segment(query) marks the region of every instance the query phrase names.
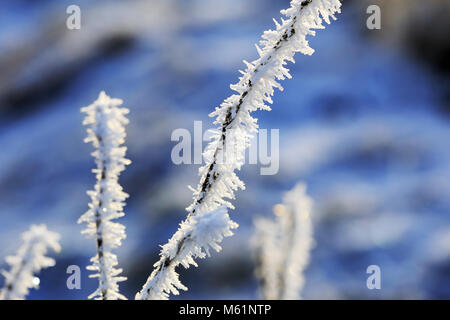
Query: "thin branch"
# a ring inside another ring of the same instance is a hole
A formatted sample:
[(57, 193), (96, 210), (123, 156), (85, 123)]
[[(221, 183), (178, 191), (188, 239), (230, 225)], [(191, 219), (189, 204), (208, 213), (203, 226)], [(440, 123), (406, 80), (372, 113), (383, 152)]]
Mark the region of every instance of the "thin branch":
[[(236, 93), (225, 100), (210, 116), (216, 118), (214, 123), (218, 125), (218, 130), (203, 154), (207, 163), (199, 169), (200, 181), (197, 189), (193, 189), (193, 202), (187, 209), (188, 215), (185, 221), (180, 225), (191, 223), (195, 217), (199, 216), (223, 206), (234, 209), (230, 201), (235, 197), (234, 192), (239, 189), (244, 189), (244, 184), (237, 176), (235, 172), (241, 168), (246, 149), (253, 134), (258, 131), (257, 119), (252, 117), (251, 113), (259, 109), (264, 110), (271, 110), (265, 103), (272, 103), (271, 97), (274, 92), (274, 88), (283, 89), (277, 80), (283, 80), (291, 77), (285, 66), (288, 61), (294, 62), (293, 58), (296, 52), (301, 52), (309, 55), (315, 52), (309, 46), (305, 36), (315, 34), (313, 29), (323, 29), (322, 20), (330, 24), (330, 18), (334, 19), (334, 14), (340, 11), (341, 4), (339, 0), (292, 0), (290, 8), (281, 12), (289, 19), (282, 20), (281, 24), (275, 21), (276, 29), (264, 32), (260, 43), (264, 49), (256, 48), (260, 57), (251, 63), (244, 61), (247, 68), (237, 84), (230, 86)], [(185, 251), (186, 244), (192, 242), (190, 233), (181, 234), (177, 232), (172, 239), (177, 239), (176, 248), (169, 256), (162, 251), (160, 260), (155, 264), (155, 268), (141, 291), (137, 294), (136, 299), (156, 299), (167, 298), (169, 293), (177, 293), (176, 288), (187, 290), (179, 281), (177, 275), (173, 270), (181, 263), (180, 255)], [(224, 163), (220, 160), (225, 158), (225, 149), (229, 142), (237, 149), (236, 155)], [(158, 282), (166, 285), (155, 286), (155, 279), (160, 279), (167, 275), (172, 279), (165, 279)]]
[(45, 225), (32, 225), (29, 230), (22, 234), (23, 243), (15, 256), (9, 256), (5, 259), (10, 266), (10, 271), (1, 271), (5, 278), (5, 286), (0, 292), (0, 300), (9, 300), (24, 299), (28, 293), (30, 288), (35, 287), (34, 279), (34, 275), (44, 268), (55, 266), (55, 260), (45, 256), (49, 248), (58, 253), (61, 249), (59, 243), (59, 234), (49, 231)]
[(285, 300), (300, 299), (300, 294), (304, 284), (303, 272), (308, 264), (310, 257), (310, 251), (314, 245), (312, 221), (310, 216), (312, 208), (312, 200), (306, 194), (306, 185), (298, 184), (295, 188), (285, 194), (283, 200), (283, 204), (274, 205), (275, 220), (264, 218), (258, 218), (255, 222), (255, 235), (252, 242), (256, 253), (258, 267), (256, 273), (260, 281), (261, 294), (266, 299), (281, 299)]
[(118, 282), (126, 280), (126, 277), (118, 276), (123, 270), (115, 268), (118, 264), (117, 256), (111, 251), (121, 245), (121, 241), (126, 237), (124, 226), (119, 223), (111, 221), (124, 215), (123, 208), (125, 204), (124, 200), (128, 197), (118, 182), (118, 178), (120, 174), (130, 162), (125, 156), (126, 149), (123, 145), (126, 134), (124, 126), (129, 122), (125, 116), (130, 110), (118, 107), (123, 103), (121, 99), (111, 99), (102, 91), (97, 100), (91, 105), (81, 109), (86, 115), (83, 124), (88, 125), (86, 142), (91, 142), (96, 149), (92, 154), (96, 160), (97, 168), (92, 171), (96, 174), (97, 182), (93, 190), (87, 192), (91, 199), (88, 211), (80, 217), (79, 222), (87, 222), (87, 227), (82, 233), (96, 239), (97, 255), (91, 259), (92, 265), (87, 268), (98, 272), (90, 277), (99, 277), (99, 287), (89, 298), (95, 297), (102, 300), (126, 299), (119, 291)]

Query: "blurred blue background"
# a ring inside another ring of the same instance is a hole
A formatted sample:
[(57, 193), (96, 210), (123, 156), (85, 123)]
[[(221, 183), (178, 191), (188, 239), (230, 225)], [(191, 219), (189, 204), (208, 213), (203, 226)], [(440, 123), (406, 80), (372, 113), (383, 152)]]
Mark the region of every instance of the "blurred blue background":
[[(343, 11), (338, 20), (309, 40), (316, 53), (311, 57), (296, 55), (296, 65), (289, 65), (294, 79), (282, 82), (285, 92), (276, 91), (272, 112), (255, 112), (262, 129), (280, 128), (280, 170), (276, 176), (260, 176), (258, 165), (248, 165), (239, 173), (248, 189), (238, 192), (232, 218), (241, 225), (233, 237), (225, 240), (221, 253), (199, 263), (199, 268), (180, 269), (182, 282), (190, 288), (177, 298), (208, 299), (259, 298), (249, 240), (253, 231), (252, 221), (257, 214), (270, 216), (272, 206), (281, 201), (282, 193), (304, 180), (314, 201), (315, 245), (307, 271), (303, 297), (307, 299), (450, 299), (450, 156), (449, 25), (450, 1), (388, 0), (344, 0)], [(289, 7), (289, 0), (139, 0), (117, 1), (10, 0), (0, 2), (0, 219), (0, 267), (5, 268), (4, 257), (15, 252), (20, 243), (20, 234), (32, 223), (44, 223), (62, 235), (62, 252), (56, 256), (56, 267), (41, 271), (41, 289), (30, 292), (29, 299), (85, 299), (97, 286), (85, 268), (95, 251), (95, 243), (81, 235), (82, 226), (75, 223), (86, 210), (89, 199), (85, 192), (94, 186), (92, 147), (82, 142), (85, 135), (80, 108), (93, 102), (101, 90), (121, 99), (131, 111), (127, 138), (128, 156), (133, 162), (121, 176), (121, 183), (130, 196), (121, 222), (127, 226), (127, 238), (118, 252), (119, 262), (129, 280), (121, 284), (121, 290), (130, 299), (140, 289), (158, 258), (159, 244), (164, 244), (186, 214), (184, 208), (191, 202), (191, 193), (186, 186), (198, 183), (197, 165), (174, 165), (171, 161), (171, 132), (178, 127), (193, 130), (193, 120), (202, 120), (206, 128), (212, 128), (212, 120), (206, 115), (232, 93), (228, 84), (237, 82), (243, 59), (256, 59), (255, 44), (264, 30), (273, 28), (272, 18), (280, 18), (279, 10)], [(382, 7), (382, 30), (366, 29), (366, 7), (376, 3)], [(380, 265), (382, 274), (382, 290), (366, 289), (366, 267), (372, 264)], [(66, 9), (71, 3), (81, 6), (82, 25), (80, 30), (67, 30)], [(82, 268), (82, 290), (68, 290), (66, 268), (73, 263)]]

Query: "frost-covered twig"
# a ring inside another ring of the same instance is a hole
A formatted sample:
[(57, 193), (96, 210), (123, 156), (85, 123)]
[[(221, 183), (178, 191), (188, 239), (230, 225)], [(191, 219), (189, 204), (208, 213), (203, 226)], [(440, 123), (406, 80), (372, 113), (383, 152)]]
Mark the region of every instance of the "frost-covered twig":
[[(330, 22), (336, 12), (340, 12), (340, 0), (292, 0), (290, 9), (280, 11), (289, 19), (282, 20), (281, 24), (274, 20), (276, 25), (276, 30), (265, 31), (260, 42), (262, 49), (256, 46), (260, 58), (250, 63), (244, 61), (247, 67), (237, 84), (231, 85), (231, 89), (237, 92), (225, 100), (210, 116), (217, 118), (214, 123), (218, 125), (218, 131), (209, 144), (204, 155), (206, 163), (199, 171), (201, 177), (200, 183), (194, 193), (194, 201), (188, 208), (190, 214), (212, 210), (219, 206), (224, 204), (233, 209), (232, 204), (224, 199), (234, 199), (234, 192), (239, 188), (244, 188), (244, 184), (234, 172), (241, 168), (248, 143), (253, 134), (258, 130), (257, 119), (251, 116), (251, 112), (261, 109), (271, 111), (270, 107), (266, 103), (271, 104), (274, 88), (283, 89), (277, 81), (292, 77), (285, 66), (288, 61), (294, 62), (294, 56), (297, 51), (310, 56), (314, 51), (308, 44), (306, 35), (315, 35), (314, 29), (323, 29), (322, 21)], [(224, 151), (227, 140), (235, 141), (237, 149), (234, 158), (224, 164), (220, 160), (225, 158)]]
[(306, 186), (299, 183), (294, 189), (286, 193), (283, 199), (283, 204), (275, 205), (274, 210), (276, 217), (275, 221), (264, 218), (260, 218), (255, 221), (256, 232), (253, 241), (257, 253), (258, 263), (257, 274), (261, 281), (261, 291), (264, 299), (282, 299), (287, 300), (300, 299), (300, 293), (304, 283), (303, 271), (309, 263), (310, 251), (314, 244), (312, 223), (310, 216), (312, 201), (306, 194)]
[(232, 229), (237, 228), (237, 224), (230, 220), (229, 216), (225, 207), (219, 207), (218, 209), (193, 216), (180, 224), (180, 228), (172, 237), (166, 245), (162, 246), (161, 258), (155, 265), (156, 269), (154, 270), (141, 292), (136, 295), (136, 299), (167, 299), (170, 293), (175, 294), (179, 294), (178, 289), (188, 290), (179, 280), (179, 276), (175, 271), (175, 267), (182, 264), (186, 269), (191, 265), (197, 266), (194, 258), (204, 258), (210, 255), (210, 248), (218, 252), (221, 250), (220, 243), (224, 238), (233, 235)]
[[(187, 220), (182, 224), (189, 224), (192, 217), (199, 217), (222, 206), (234, 208), (229, 200), (234, 199), (234, 192), (239, 188), (244, 189), (244, 184), (237, 176), (235, 172), (241, 168), (250, 139), (258, 129), (257, 120), (251, 116), (251, 112), (258, 110), (270, 110), (266, 103), (273, 103), (271, 98), (275, 88), (282, 90), (281, 85), (276, 81), (291, 77), (288, 69), (284, 67), (288, 61), (294, 62), (293, 57), (297, 51), (309, 55), (313, 53), (313, 49), (309, 47), (306, 36), (315, 34), (314, 29), (320, 29), (324, 28), (322, 21), (330, 23), (330, 18), (335, 19), (334, 14), (340, 11), (341, 4), (339, 0), (292, 0), (290, 8), (281, 12), (288, 18), (280, 23), (275, 21), (276, 30), (265, 31), (259, 44), (263, 47), (257, 47), (259, 58), (251, 63), (244, 61), (247, 67), (240, 78), (238, 83), (230, 87), (237, 92), (225, 100), (210, 116), (216, 118), (215, 123), (219, 127), (204, 153), (206, 164), (199, 169), (200, 181), (198, 186), (193, 192), (193, 203), (186, 209), (189, 213)], [(188, 238), (179, 237), (176, 233), (173, 239), (178, 239), (174, 247), (178, 248), (171, 257), (162, 250), (160, 261), (155, 264), (155, 269), (136, 298), (141, 299), (156, 299), (167, 298), (169, 293), (177, 293), (176, 289), (186, 289), (178, 280), (178, 276), (174, 270), (180, 262), (178, 255), (184, 251), (184, 246)], [(225, 158), (229, 154), (226, 148), (232, 141), (233, 158)], [(168, 277), (168, 279), (155, 282), (154, 278)]]
[(255, 229), (255, 233), (252, 241), (252, 245), (256, 253), (256, 263), (257, 267), (256, 271), (260, 284), (260, 290), (264, 299), (271, 300), (279, 298), (279, 274), (281, 273), (279, 261), (282, 261), (284, 252), (278, 247), (277, 240), (279, 236), (278, 226), (276, 221), (265, 218), (259, 217), (254, 221)]
[(0, 300), (7, 300), (24, 299), (29, 292), (29, 288), (36, 286), (33, 282), (34, 275), (44, 268), (55, 266), (55, 260), (45, 256), (49, 248), (58, 253), (61, 249), (59, 243), (59, 234), (48, 230), (45, 225), (32, 225), (29, 230), (22, 234), (23, 243), (15, 256), (9, 256), (5, 258), (10, 267), (9, 271), (2, 270), (2, 273), (6, 279), (4, 288), (0, 291)]
[(88, 126), (86, 142), (92, 142), (95, 150), (92, 154), (98, 167), (92, 171), (96, 174), (97, 182), (93, 190), (87, 192), (91, 199), (88, 211), (81, 216), (78, 223), (87, 222), (87, 228), (81, 232), (96, 240), (97, 246), (97, 254), (91, 259), (92, 265), (88, 269), (98, 272), (90, 277), (99, 277), (99, 288), (88, 297), (106, 300), (126, 299), (119, 291), (118, 282), (126, 280), (126, 277), (118, 276), (123, 270), (115, 267), (118, 265), (117, 256), (111, 251), (121, 245), (122, 240), (126, 237), (125, 228), (122, 224), (111, 221), (124, 215), (123, 208), (125, 204), (125, 200), (128, 196), (117, 181), (120, 174), (130, 162), (125, 156), (126, 148), (123, 144), (125, 140), (126, 134), (124, 126), (129, 122), (125, 115), (130, 111), (126, 108), (121, 108), (122, 100), (118, 99), (111, 99), (102, 91), (97, 100), (92, 104), (80, 110), (86, 114), (83, 124)]

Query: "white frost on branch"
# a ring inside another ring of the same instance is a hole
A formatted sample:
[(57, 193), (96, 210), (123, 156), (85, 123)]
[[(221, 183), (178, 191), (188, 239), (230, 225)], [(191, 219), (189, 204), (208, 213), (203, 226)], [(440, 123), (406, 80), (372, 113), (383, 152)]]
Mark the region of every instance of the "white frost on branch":
[(49, 257), (45, 256), (49, 248), (58, 253), (61, 249), (59, 243), (59, 234), (48, 230), (45, 225), (32, 225), (29, 230), (22, 234), (23, 243), (18, 250), (16, 255), (6, 257), (6, 260), (10, 267), (9, 271), (2, 270), (2, 273), (5, 278), (5, 285), (0, 294), (0, 300), (9, 300), (24, 299), (29, 292), (30, 288), (35, 287), (34, 279), (36, 274), (42, 269), (54, 266), (56, 261)]
[(252, 245), (256, 253), (257, 266), (256, 273), (260, 281), (260, 290), (264, 299), (271, 300), (277, 299), (279, 295), (279, 275), (281, 272), (281, 262), (283, 259), (284, 252), (278, 247), (279, 227), (275, 220), (259, 217), (254, 221), (255, 229), (255, 233), (252, 240)]
[[(315, 35), (314, 29), (324, 29), (323, 21), (330, 24), (330, 18), (335, 19), (334, 14), (339, 13), (341, 4), (339, 0), (292, 0), (290, 8), (281, 12), (287, 19), (280, 22), (275, 21), (276, 29), (265, 31), (260, 42), (260, 47), (256, 46), (259, 58), (251, 62), (245, 62), (247, 69), (243, 71), (238, 83), (230, 86), (236, 93), (225, 100), (210, 116), (216, 118), (215, 123), (218, 127), (203, 155), (207, 163), (199, 169), (200, 181), (196, 189), (193, 189), (193, 202), (187, 209), (189, 215), (184, 223), (188, 224), (195, 217), (201, 217), (206, 213), (213, 211), (222, 206), (234, 209), (231, 202), (235, 197), (234, 193), (239, 189), (244, 189), (244, 184), (238, 177), (235, 171), (240, 169), (244, 162), (246, 148), (248, 148), (251, 137), (258, 131), (257, 119), (252, 117), (251, 113), (259, 109), (264, 110), (271, 110), (266, 103), (271, 104), (274, 88), (283, 89), (278, 81), (291, 77), (288, 69), (284, 66), (289, 62), (294, 62), (294, 56), (297, 51), (310, 56), (314, 51), (310, 48), (306, 39), (307, 35)], [(163, 271), (168, 269), (174, 270), (176, 266), (172, 263), (179, 260), (176, 256), (171, 259), (161, 253), (160, 260), (141, 291), (135, 296), (140, 299), (152, 299), (167, 298), (168, 294), (179, 292), (170, 288), (186, 289), (172, 272), (168, 273)], [(186, 238), (181, 237), (176, 240), (181, 253), (183, 248)], [(153, 292), (147, 295), (146, 291)]]
[(199, 214), (181, 223), (179, 229), (172, 237), (167, 244), (163, 245), (160, 255), (163, 258), (154, 265), (155, 269), (147, 282), (141, 291), (137, 293), (136, 299), (159, 300), (164, 300), (168, 299), (170, 293), (177, 295), (179, 289), (186, 290), (188, 289), (180, 282), (178, 273), (174, 270), (180, 264), (187, 268), (191, 265), (197, 266), (194, 259), (199, 258), (205, 258), (210, 255), (210, 248), (218, 252), (222, 250), (220, 244), (224, 237), (228, 237), (233, 235), (232, 229), (239, 227), (235, 222), (231, 221), (229, 216), (225, 207), (219, 207), (218, 209), (208, 212)]
[(126, 280), (126, 277), (119, 276), (123, 269), (117, 268), (118, 263), (117, 256), (111, 251), (121, 245), (122, 240), (126, 237), (125, 228), (122, 224), (112, 221), (125, 215), (122, 209), (125, 205), (125, 199), (129, 196), (123, 190), (118, 181), (120, 173), (124, 170), (126, 165), (130, 164), (130, 160), (125, 158), (126, 150), (124, 144), (126, 135), (125, 126), (129, 122), (125, 115), (129, 113), (129, 109), (119, 107), (123, 101), (119, 99), (112, 99), (102, 91), (97, 100), (92, 104), (80, 110), (86, 114), (83, 124), (88, 126), (86, 142), (91, 142), (96, 150), (92, 154), (98, 167), (92, 171), (96, 174), (97, 182), (93, 190), (87, 192), (91, 199), (88, 211), (81, 216), (78, 223), (87, 222), (87, 227), (81, 232), (91, 238), (95, 238), (97, 245), (97, 254), (91, 259), (92, 265), (87, 268), (96, 272), (92, 277), (99, 277), (99, 288), (88, 297), (106, 300), (127, 299), (119, 292), (118, 282)]
[(221, 205), (226, 205), (231, 209), (235, 209), (229, 200), (234, 199), (234, 192), (239, 188), (244, 189), (244, 184), (234, 172), (240, 169), (244, 161), (246, 149), (253, 134), (258, 131), (257, 119), (252, 117), (251, 113), (259, 109), (271, 111), (267, 104), (271, 104), (274, 88), (283, 89), (278, 81), (287, 78), (291, 78), (289, 71), (285, 66), (288, 62), (294, 62), (294, 56), (297, 51), (310, 56), (314, 51), (308, 44), (306, 35), (315, 35), (314, 29), (324, 29), (323, 22), (330, 23), (330, 18), (335, 18), (334, 14), (340, 11), (340, 0), (293, 0), (289, 9), (280, 12), (288, 18), (280, 23), (276, 22), (276, 30), (265, 31), (260, 42), (261, 47), (256, 46), (260, 58), (250, 62), (243, 61), (247, 67), (240, 78), (238, 83), (230, 86), (236, 93), (225, 100), (210, 116), (216, 118), (215, 123), (218, 127), (204, 154), (206, 164), (199, 169), (200, 183), (194, 191), (193, 203), (186, 209), (192, 214), (213, 210)]
[(300, 299), (300, 294), (305, 282), (303, 273), (310, 260), (310, 251), (314, 245), (312, 221), (310, 215), (312, 207), (312, 201), (306, 194), (306, 188), (304, 184), (298, 184), (295, 188), (284, 195), (283, 204), (279, 204), (274, 207), (275, 220), (260, 218), (255, 221), (255, 233), (253, 244), (257, 253), (258, 265), (257, 274), (261, 281), (261, 292), (265, 299), (276, 299), (289, 300)]

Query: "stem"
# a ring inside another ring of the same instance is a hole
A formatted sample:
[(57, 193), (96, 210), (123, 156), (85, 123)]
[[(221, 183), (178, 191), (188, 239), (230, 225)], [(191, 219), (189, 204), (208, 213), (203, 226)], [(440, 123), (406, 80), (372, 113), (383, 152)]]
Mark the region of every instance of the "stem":
[[(97, 238), (96, 240), (97, 248), (97, 252), (99, 260), (101, 267), (99, 271), (100, 275), (99, 278), (100, 286), (104, 288), (103, 283), (102, 276), (105, 277), (104, 270), (106, 270), (103, 257), (104, 257), (103, 242), (103, 235), (101, 230), (102, 220), (101, 209), (103, 201), (99, 200), (98, 205), (95, 212), (95, 221)], [(101, 160), (101, 164), (98, 169), (102, 171), (100, 173), (100, 177), (98, 180), (98, 185), (100, 186), (98, 198), (101, 199), (103, 194), (103, 188), (101, 187), (102, 183), (106, 178), (107, 174), (106, 173), (106, 165), (105, 160)], [(103, 141), (101, 137), (97, 135), (99, 146), (99, 150), (102, 154), (101, 150), (105, 148), (104, 147)], [(107, 300), (107, 289), (101, 290), (101, 300)]]
[(10, 296), (10, 294), (12, 291), (14, 287), (13, 283), (15, 283), (19, 277), (20, 273), (21, 273), (23, 268), (26, 263), (26, 261), (24, 258), (21, 262), (21, 264), (16, 274), (15, 275), (14, 280), (9, 282), (10, 283), (6, 283), (5, 286), (4, 290), (5, 290), (3, 298), (5, 300), (9, 300)]
[[(209, 165), (208, 170), (201, 179), (201, 191), (193, 203), (193, 208), (186, 218), (187, 222), (193, 216), (198, 213), (197, 207), (203, 203), (220, 174), (217, 170), (217, 158), (220, 152), (225, 146), (227, 136), (227, 132), (231, 129), (238, 115), (242, 111), (241, 107), (248, 97), (253, 91), (256, 81), (252, 81), (262, 72), (260, 68), (268, 64), (280, 48), (289, 41), (289, 40), (295, 33), (295, 24), (298, 16), (304, 8), (308, 6), (313, 0), (306, 0), (301, 3), (300, 9), (297, 15), (293, 17), (291, 22), (273, 48), (271, 53), (266, 56), (251, 72), (251, 78), (246, 84), (246, 90), (240, 94), (240, 97), (235, 106), (230, 106), (227, 110), (225, 120), (221, 126), (221, 134), (219, 146), (215, 149), (212, 163)], [(173, 263), (178, 257), (185, 244), (190, 238), (190, 233), (180, 240), (178, 246), (176, 254), (172, 258), (165, 256), (161, 257), (155, 269), (152, 273), (151, 278), (155, 278), (161, 272), (166, 268), (172, 267)], [(152, 288), (146, 290), (148, 295)]]
[[(209, 190), (210, 190), (221, 173), (216, 171), (217, 163), (217, 157), (219, 153), (225, 146), (227, 134), (227, 130), (231, 128), (241, 109), (242, 104), (246, 101), (246, 99), (253, 90), (254, 84), (250, 79), (245, 86), (247, 86), (245, 91), (241, 93), (238, 103), (234, 106), (229, 106), (225, 119), (221, 126), (221, 135), (220, 139), (221, 145), (215, 149), (213, 160), (208, 169), (201, 179), (201, 192), (194, 201), (192, 210), (188, 216), (196, 214), (196, 209), (205, 199), (208, 195)], [(268, 64), (271, 60), (276, 52), (281, 48), (283, 44), (287, 43), (291, 37), (295, 34), (295, 24), (297, 20), (297, 17), (304, 8), (311, 4), (313, 0), (306, 0), (301, 3), (300, 9), (297, 15), (293, 17), (290, 25), (285, 31), (272, 49), (272, 53), (267, 55), (266, 58), (257, 65), (252, 72), (252, 80), (260, 73), (260, 68)]]
[(287, 211), (289, 221), (285, 224), (289, 227), (282, 232), (286, 232), (287, 241), (285, 241), (285, 245), (284, 250), (287, 250), (283, 256), (283, 262), (280, 264), (281, 270), (278, 270), (279, 274), (279, 290), (278, 294), (277, 299), (281, 300), (284, 298), (285, 294), (287, 279), (288, 276), (286, 266), (287, 266), (288, 258), (292, 251), (294, 247), (295, 232), (296, 226), (297, 228), (296, 220), (293, 215), (292, 208)]

